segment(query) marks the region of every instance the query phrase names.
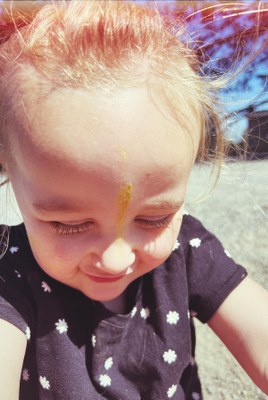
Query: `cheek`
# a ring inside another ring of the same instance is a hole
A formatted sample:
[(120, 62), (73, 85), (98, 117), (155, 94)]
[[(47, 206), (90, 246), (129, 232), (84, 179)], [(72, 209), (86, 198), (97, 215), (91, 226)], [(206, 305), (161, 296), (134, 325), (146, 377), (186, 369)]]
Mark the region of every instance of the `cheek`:
[(159, 235), (144, 246), (144, 250), (148, 256), (153, 258), (156, 260), (160, 260), (162, 261), (169, 257), (174, 248), (180, 229), (182, 221), (182, 217), (181, 216), (182, 212), (180, 212), (174, 219), (172, 224), (168, 227)]
[(78, 255), (76, 250), (75, 252), (75, 246), (70, 245), (70, 243), (62, 239), (56, 240), (48, 235), (42, 234), (36, 235), (33, 233), (28, 233), (29, 240), (32, 251), (37, 262), (43, 270), (48, 271), (51, 269), (55, 271), (58, 270), (62, 270), (62, 266), (64, 265), (64, 269), (66, 272), (76, 266), (78, 262)]
[(176, 240), (177, 236), (172, 230), (167, 228), (163, 233), (153, 240), (146, 244), (144, 248), (144, 252), (150, 257), (156, 260), (165, 260), (171, 253), (174, 247)]

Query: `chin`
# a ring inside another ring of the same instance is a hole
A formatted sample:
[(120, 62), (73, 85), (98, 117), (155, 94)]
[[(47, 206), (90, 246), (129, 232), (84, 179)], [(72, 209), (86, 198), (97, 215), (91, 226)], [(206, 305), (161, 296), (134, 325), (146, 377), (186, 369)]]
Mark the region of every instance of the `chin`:
[(90, 292), (86, 290), (81, 290), (84, 295), (92, 300), (102, 302), (112, 301), (119, 297), (124, 292), (126, 288), (125, 286), (120, 288), (108, 288), (103, 286), (103, 287), (98, 290), (90, 291)]

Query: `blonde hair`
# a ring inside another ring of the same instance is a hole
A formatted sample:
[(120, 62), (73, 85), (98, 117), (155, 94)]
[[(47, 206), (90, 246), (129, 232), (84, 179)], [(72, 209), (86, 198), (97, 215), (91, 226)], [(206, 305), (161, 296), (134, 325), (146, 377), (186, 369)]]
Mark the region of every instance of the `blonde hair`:
[(200, 67), (196, 57), (190, 46), (183, 41), (184, 26), (174, 34), (174, 27), (168, 24), (155, 7), (141, 7), (135, 4), (123, 1), (55, 1), (42, 7), (30, 23), (21, 28), (17, 27), (13, 34), (0, 46), (0, 151), (6, 151), (6, 122), (9, 110), (16, 107), (12, 99), (15, 92), (18, 99), (19, 86), (14, 88), (14, 78), (24, 71), (34, 69), (42, 80), (49, 87), (80, 87), (89, 88), (93, 86), (108, 87), (112, 85), (127, 86), (147, 85), (152, 88), (155, 84), (161, 88), (170, 109), (177, 118), (186, 125), (183, 112), (184, 105), (190, 107), (194, 118), (198, 118), (201, 126), (199, 150), (197, 156), (199, 160), (211, 159), (220, 161), (223, 151), (223, 141), (218, 114), (214, 107), (217, 96), (218, 84), (200, 75)]

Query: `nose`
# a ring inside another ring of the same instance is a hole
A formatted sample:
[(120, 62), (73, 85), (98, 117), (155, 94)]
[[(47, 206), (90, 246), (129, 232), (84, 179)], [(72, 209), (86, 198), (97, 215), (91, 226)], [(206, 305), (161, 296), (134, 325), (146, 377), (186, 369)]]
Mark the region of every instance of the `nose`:
[(135, 254), (127, 242), (120, 238), (118, 238), (105, 250), (100, 258), (100, 262), (97, 262), (96, 266), (104, 271), (108, 272), (108, 273), (116, 275), (122, 273), (132, 266), (135, 260)]

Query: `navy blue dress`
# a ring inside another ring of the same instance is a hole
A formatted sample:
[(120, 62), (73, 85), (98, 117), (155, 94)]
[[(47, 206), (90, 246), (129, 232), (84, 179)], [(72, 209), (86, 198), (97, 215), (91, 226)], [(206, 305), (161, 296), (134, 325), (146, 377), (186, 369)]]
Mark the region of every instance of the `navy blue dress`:
[(0, 261), (0, 318), (8, 321), (24, 332), (27, 338), (27, 347), (21, 377), (20, 400), (96, 400), (102, 399), (117, 400), (201, 400), (202, 396), (194, 355), (195, 347), (193, 316), (206, 323), (228, 295), (246, 276), (246, 270), (234, 262), (217, 239), (203, 227), (201, 223), (189, 215), (184, 216), (182, 227), (174, 250), (168, 259), (156, 269), (133, 282), (127, 289), (127, 314), (119, 315), (106, 309), (101, 303), (91, 300), (78, 291), (56, 281), (44, 273), (33, 258), (24, 225), (11, 227), (5, 255)]

